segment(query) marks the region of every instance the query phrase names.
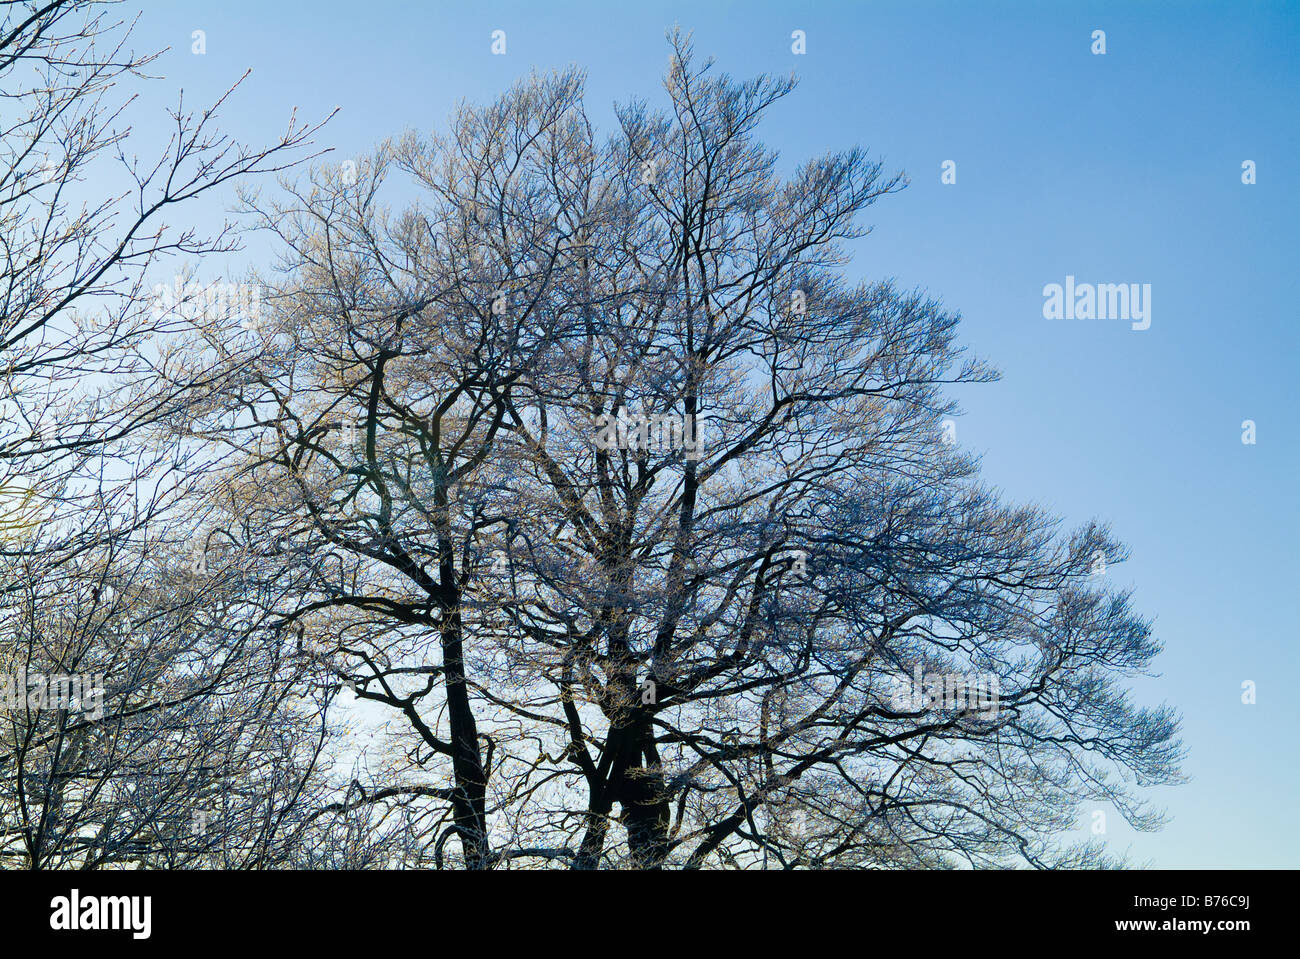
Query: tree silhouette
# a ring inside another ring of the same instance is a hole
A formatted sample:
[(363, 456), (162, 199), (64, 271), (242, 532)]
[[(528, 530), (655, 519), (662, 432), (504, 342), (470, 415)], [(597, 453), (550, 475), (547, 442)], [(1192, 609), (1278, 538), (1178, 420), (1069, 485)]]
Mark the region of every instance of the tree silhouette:
[[(269, 329), (255, 351), (218, 350), (227, 379), (196, 432), (226, 450), (225, 470), (249, 479), (266, 530), (297, 544), (273, 576), (313, 575), (306, 591), (285, 590), (274, 615), (306, 629), (322, 662), (392, 720), (384, 759), (334, 813), (400, 810), (442, 866), (458, 844), (464, 865), (884, 867), (1106, 864), (1099, 845), (1063, 842), (1083, 800), (1110, 802), (1139, 830), (1162, 821), (1129, 786), (1176, 782), (1180, 749), (1172, 710), (1134, 706), (1123, 680), (1146, 669), (1160, 646), (1126, 594), (1105, 588), (1094, 564), (1122, 562), (1125, 550), (1099, 523), (1067, 535), (1041, 510), (1004, 504), (942, 428), (956, 408), (945, 389), (996, 378), (957, 344), (958, 316), (922, 293), (849, 279), (850, 242), (864, 237), (863, 212), (904, 184), (857, 148), (812, 159), (786, 175), (757, 135), (764, 114), (794, 89), (793, 79), (735, 80), (697, 62), (687, 38), (673, 33), (664, 110), (637, 100), (617, 110), (618, 129), (601, 140), (585, 112), (579, 72), (527, 79), (490, 107), (461, 109), (446, 136), (387, 142), (349, 178), (326, 167), (279, 199), (248, 198), (251, 212), (284, 241), (282, 271), (268, 283)], [(206, 328), (195, 366), (232, 337)], [(310, 558), (334, 550), (342, 580)], [(414, 202), (390, 181), (403, 172), (419, 193)]]

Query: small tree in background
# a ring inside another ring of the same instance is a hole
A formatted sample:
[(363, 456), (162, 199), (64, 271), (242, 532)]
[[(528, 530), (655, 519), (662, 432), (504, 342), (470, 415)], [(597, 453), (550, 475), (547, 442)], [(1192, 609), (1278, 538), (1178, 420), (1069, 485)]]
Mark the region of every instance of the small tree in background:
[[(203, 111), (171, 113), (171, 136), (151, 161), (130, 154), (136, 141), (125, 124), (131, 91), (157, 55), (131, 52), (129, 27), (110, 18), (112, 5), (91, 0), (5, 3), (0, 20), (0, 411), (0, 671), (7, 690), (0, 708), (0, 864), (34, 868), (214, 864), (213, 849), (227, 847), (236, 863), (277, 862), (292, 820), (282, 811), (309, 794), (322, 708), (287, 702), (302, 670), (278, 659), (257, 622), (256, 588), (227, 570), (198, 590), (183, 574), (195, 502), (188, 499), (191, 453), (184, 442), (158, 442), (158, 427), (180, 421), (210, 385), (207, 370), (181, 377), (168, 357), (181, 322), (150, 293), (147, 275), (175, 255), (221, 254), (235, 246), (228, 231), (209, 238), (166, 222), (190, 201), (244, 175), (285, 169), (308, 146), (313, 130), (291, 119), (283, 137), (268, 147), (246, 148), (213, 128), (224, 98)], [(192, 831), (196, 815), (210, 812), (212, 827)], [(220, 792), (227, 809), (223, 819), (210, 804)], [(244, 607), (231, 614), (232, 595)]]

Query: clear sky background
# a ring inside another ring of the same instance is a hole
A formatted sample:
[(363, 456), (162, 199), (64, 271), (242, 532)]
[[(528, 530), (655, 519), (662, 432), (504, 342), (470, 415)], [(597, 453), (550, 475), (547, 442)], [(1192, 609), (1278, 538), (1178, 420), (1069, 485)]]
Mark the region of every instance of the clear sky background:
[[(957, 441), (982, 455), (986, 478), (1012, 500), (1040, 502), (1074, 526), (1094, 516), (1110, 521), (1134, 557), (1106, 574), (1135, 587), (1137, 607), (1153, 618), (1167, 649), (1155, 664), (1161, 675), (1136, 685), (1141, 700), (1172, 703), (1183, 713), (1189, 783), (1153, 793), (1174, 819), (1161, 833), (1136, 835), (1112, 811), (1105, 839), (1154, 866), (1300, 866), (1297, 834), (1300, 668), (1294, 610), (1298, 578), (1300, 433), (1297, 238), (1300, 190), (1300, 3), (1184, 2), (1075, 3), (873, 2), (476, 2), (147, 0), (136, 33), (136, 49), (171, 47), (132, 116), (144, 141), (161, 133), (160, 113), (184, 87), (187, 106), (211, 101), (250, 66), (254, 72), (224, 114), (223, 130), (254, 143), (279, 133), (294, 106), (309, 120), (343, 108), (320, 137), (337, 163), (409, 128), (441, 129), (457, 100), (490, 101), (531, 68), (586, 67), (591, 115), (607, 125), (612, 102), (638, 94), (658, 101), (672, 24), (693, 31), (697, 49), (736, 76), (796, 70), (801, 87), (772, 112), (761, 133), (790, 162), (857, 143), (911, 177), (910, 187), (876, 207), (851, 273), (924, 288), (964, 315), (963, 342), (1003, 370), (1003, 381), (963, 391)], [(1151, 326), (1143, 332), (1117, 320), (1044, 320), (1042, 288), (1069, 275), (1081, 282), (1151, 284)], [(490, 34), (506, 30), (507, 53), (492, 56)], [(1106, 55), (1089, 52), (1096, 29), (1106, 31)], [(806, 55), (790, 51), (795, 29), (806, 31)], [(957, 184), (940, 183), (945, 160), (956, 162)], [(1241, 183), (1244, 160), (1256, 162), (1257, 184)], [(1257, 444), (1241, 443), (1246, 418), (1257, 424)], [(1245, 680), (1257, 683), (1257, 704), (1241, 703)], [(206, 54), (192, 54), (192, 32), (205, 30)], [(1092, 817), (1084, 809), (1078, 838), (1090, 836)], [(221, 204), (193, 212), (216, 218)]]

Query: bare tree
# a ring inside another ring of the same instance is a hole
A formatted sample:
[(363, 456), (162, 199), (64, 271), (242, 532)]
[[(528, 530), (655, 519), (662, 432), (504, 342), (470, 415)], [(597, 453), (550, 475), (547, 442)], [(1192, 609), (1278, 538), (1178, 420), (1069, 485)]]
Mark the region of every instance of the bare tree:
[[(756, 134), (765, 112), (793, 90), (793, 80), (717, 76), (674, 34), (663, 112), (638, 101), (619, 109), (616, 134), (598, 141), (575, 73), (526, 80), (491, 107), (461, 109), (446, 137), (385, 144), (352, 180), (326, 168), (272, 202), (249, 196), (250, 211), (284, 242), (263, 337), (248, 345), (218, 321), (198, 329), (177, 371), (220, 370), (188, 429), (211, 450), (222, 482), (238, 482), (261, 535), (293, 546), (261, 550), (260, 577), (275, 583), (274, 630), (300, 630), (325, 679), (356, 694), (327, 701), (383, 707), (390, 747), (309, 819), (323, 831), (311, 859), (450, 863), (453, 837), (466, 865), (854, 867), (1105, 863), (1100, 848), (1063, 842), (1084, 799), (1109, 801), (1138, 829), (1161, 822), (1129, 785), (1175, 782), (1180, 751), (1172, 710), (1134, 706), (1123, 687), (1160, 649), (1128, 598), (1097, 583), (1096, 560), (1122, 562), (1124, 549), (1097, 523), (1065, 536), (1050, 515), (1001, 502), (943, 432), (951, 385), (989, 382), (996, 374), (957, 345), (958, 317), (921, 293), (850, 281), (844, 270), (867, 208), (903, 185), (858, 148), (808, 161), (785, 177)], [(389, 179), (405, 171), (419, 193), (412, 203)], [(388, 831), (371, 847), (355, 837), (380, 824)]]
[[(320, 757), (331, 731), (324, 725), (326, 689), (315, 678), (320, 668), (291, 640), (266, 627), (277, 584), (256, 579), (245, 542), (222, 527), (200, 539), (193, 524), (196, 498), (171, 491), (144, 502), (105, 498), (97, 514), (79, 516), (89, 531), (78, 552), (30, 550), (0, 560), (9, 587), (0, 617), (0, 682), (4, 684), (0, 751), (0, 861), (32, 868), (88, 868), (127, 863), (149, 866), (265, 866), (289, 861), (307, 824), (297, 809), (319, 807), (326, 769)], [(208, 548), (199, 555), (182, 545), (205, 540)], [(168, 507), (183, 502), (184, 518)]]
[[(166, 222), (181, 205), (244, 175), (279, 170), (301, 158), (314, 130), (291, 119), (283, 138), (266, 148), (247, 148), (213, 129), (225, 97), (201, 112), (173, 111), (171, 137), (154, 162), (129, 154), (134, 139), (124, 121), (133, 98), (123, 85), (142, 80), (155, 55), (130, 52), (130, 26), (109, 19), (111, 5), (90, 0), (5, 3), (0, 14), (0, 261), (0, 568), (0, 667), (6, 687), (0, 741), (0, 860), (32, 867), (212, 862), (202, 836), (189, 830), (205, 796), (234, 781), (245, 783), (239, 823), (245, 861), (264, 863), (285, 827), (280, 811), (310, 778), (322, 709), (289, 707), (290, 695), (303, 696), (298, 669), (279, 662), (256, 619), (256, 592), (237, 578), (221, 590), (177, 590), (177, 496), (163, 487), (185, 477), (189, 453), (172, 429), (202, 395), (208, 372), (177, 380), (169, 340), (186, 325), (175, 304), (162, 305), (147, 287), (147, 274), (174, 256), (217, 254), (236, 248), (229, 229), (209, 238)], [(250, 610), (240, 619), (211, 605), (233, 591)], [(166, 426), (171, 445), (149, 445), (147, 434)], [(222, 780), (217, 769), (236, 769), (236, 780)]]

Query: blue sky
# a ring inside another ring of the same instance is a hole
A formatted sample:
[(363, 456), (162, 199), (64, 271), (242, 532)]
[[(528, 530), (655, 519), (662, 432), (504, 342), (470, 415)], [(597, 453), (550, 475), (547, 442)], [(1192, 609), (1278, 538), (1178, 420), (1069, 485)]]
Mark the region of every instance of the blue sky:
[[(1135, 835), (1112, 813), (1106, 838), (1116, 848), (1157, 866), (1300, 866), (1293, 811), (1298, 791), (1297, 631), (1290, 613), (1298, 570), (1297, 294), (1296, 223), (1300, 208), (1300, 3), (869, 2), (491, 3), (191, 0), (144, 4), (136, 48), (171, 47), (134, 115), (143, 135), (182, 86), (189, 105), (211, 100), (250, 66), (254, 72), (223, 117), (223, 129), (251, 142), (275, 136), (294, 107), (308, 120), (342, 108), (321, 136), (340, 161), (408, 128), (441, 128), (458, 99), (491, 100), (528, 69), (584, 66), (593, 116), (604, 123), (613, 100), (655, 95), (668, 52), (663, 33), (675, 23), (694, 32), (697, 49), (737, 76), (796, 70), (801, 87), (769, 116), (762, 135), (790, 161), (857, 143), (911, 177), (910, 187), (873, 210), (874, 233), (858, 245), (852, 272), (924, 288), (964, 315), (963, 342), (1003, 370), (1002, 382), (963, 391), (957, 441), (982, 454), (986, 478), (1014, 500), (1040, 502), (1074, 525), (1094, 516), (1109, 520), (1134, 557), (1107, 574), (1135, 587), (1137, 603), (1166, 643), (1157, 678), (1136, 684), (1141, 700), (1171, 702), (1183, 712), (1191, 783), (1155, 793), (1174, 818), (1160, 834)], [(1069, 275), (1081, 282), (1151, 284), (1151, 327), (1137, 332), (1120, 320), (1044, 320), (1043, 287)], [(505, 29), (508, 52), (492, 56), (490, 34)], [(806, 31), (807, 54), (791, 54), (791, 32)], [(1091, 54), (1092, 31), (1106, 31), (1106, 55)], [(1240, 702), (1245, 679), (1257, 683), (1257, 704)], [(1256, 445), (1240, 441), (1246, 418), (1256, 421)], [(957, 183), (939, 181), (945, 160), (956, 162)], [(1256, 162), (1257, 184), (1240, 181), (1245, 160)], [(206, 54), (190, 52), (196, 29), (205, 30)]]

